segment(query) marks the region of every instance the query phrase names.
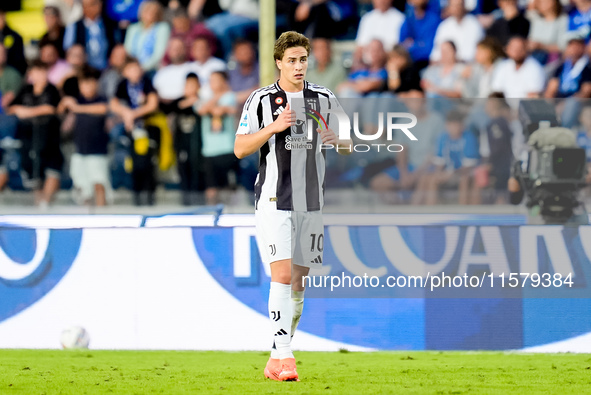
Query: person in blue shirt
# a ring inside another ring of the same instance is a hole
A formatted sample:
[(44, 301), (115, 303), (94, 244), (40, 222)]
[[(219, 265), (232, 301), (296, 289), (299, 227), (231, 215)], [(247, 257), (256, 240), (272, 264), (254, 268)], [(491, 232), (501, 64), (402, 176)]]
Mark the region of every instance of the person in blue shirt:
[(108, 66), (108, 58), (113, 47), (120, 42), (120, 33), (117, 25), (103, 14), (103, 4), (102, 0), (82, 0), (83, 16), (80, 20), (67, 26), (65, 32), (63, 46), (66, 51), (72, 46), (78, 44), (83, 46), (87, 54), (88, 64), (96, 69), (103, 70)]
[(584, 37), (586, 42), (589, 42), (589, 34), (591, 31), (591, 0), (573, 0), (574, 5), (573, 9), (569, 13), (569, 18), (568, 31), (575, 31)]
[(435, 156), (433, 160), (434, 167), (431, 172), (421, 177), (416, 192), (418, 196), (413, 198), (413, 202), (431, 205), (438, 204), (438, 192), (441, 187), (452, 188), (457, 188), (459, 197), (458, 203), (462, 205), (479, 202), (480, 189), (474, 181), (473, 170), (479, 162), (479, 148), (476, 136), (469, 131), (465, 131), (462, 113), (452, 109), (446, 117), (446, 129), (439, 139)]
[(415, 65), (418, 69), (422, 69), (428, 66), (430, 53), (431, 53), (436, 32), (441, 20), (438, 13), (431, 10), (428, 8), (429, 0), (409, 0), (408, 4), (412, 6), (407, 10), (405, 22), (402, 24), (400, 35), (400, 41), (408, 50)]
[(350, 98), (359, 98), (370, 94), (379, 92), (383, 88), (384, 84), (388, 77), (387, 69), (385, 68), (387, 56), (382, 43), (380, 40), (375, 39), (370, 42), (365, 50), (368, 60), (368, 66), (352, 72), (348, 77), (347, 81), (342, 82), (337, 88), (340, 96)]

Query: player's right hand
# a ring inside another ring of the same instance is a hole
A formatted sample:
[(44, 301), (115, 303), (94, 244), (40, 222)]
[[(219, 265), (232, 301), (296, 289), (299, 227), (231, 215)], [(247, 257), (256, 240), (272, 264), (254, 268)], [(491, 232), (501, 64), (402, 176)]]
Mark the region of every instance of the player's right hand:
[(274, 122), (276, 124), (275, 133), (279, 133), (282, 132), (293, 125), (295, 125), (296, 117), (295, 111), (290, 109), (290, 104), (288, 103), (284, 110), (277, 118)]

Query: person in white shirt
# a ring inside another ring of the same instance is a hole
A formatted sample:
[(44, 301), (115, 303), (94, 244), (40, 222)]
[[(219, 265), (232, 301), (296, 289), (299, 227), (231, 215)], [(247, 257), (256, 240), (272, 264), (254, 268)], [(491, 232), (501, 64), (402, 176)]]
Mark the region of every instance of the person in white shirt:
[(212, 95), (209, 83), (209, 79), (212, 73), (216, 71), (226, 71), (226, 63), (221, 59), (213, 57), (208, 39), (201, 36), (194, 41), (191, 50), (191, 54), (194, 60), (194, 61), (190, 63), (190, 70), (198, 75), (201, 86), (199, 96), (205, 99), (209, 99)]
[(447, 41), (453, 42), (457, 48), (457, 56), (459, 61), (469, 62), (473, 60), (475, 53), (477, 44), (484, 36), (484, 31), (477, 18), (471, 14), (467, 14), (463, 0), (450, 0), (448, 5), (447, 12), (449, 16), (439, 26), (436, 33), (434, 41), (434, 46), (430, 56), (431, 61), (438, 62), (441, 57), (441, 44)]
[(529, 98), (538, 98), (544, 90), (545, 84), (545, 75), (543, 67), (527, 53), (527, 40), (522, 37), (513, 37), (506, 46), (506, 53), (509, 58), (503, 61), (496, 69), (493, 77), (492, 88), (494, 92), (502, 93), (505, 98), (514, 98), (518, 99)]
[(186, 62), (186, 52), (183, 40), (179, 38), (173, 38), (169, 41), (168, 48), (168, 56), (171, 63), (159, 70), (154, 77), (153, 84), (161, 100), (168, 101), (173, 101), (183, 96), (186, 80), (186, 76), (191, 72), (191, 63)]
[(392, 0), (372, 0), (373, 10), (367, 13), (361, 18), (356, 39), (356, 48), (354, 57), (357, 64), (363, 63), (363, 49), (373, 40), (377, 39), (381, 41), (386, 52), (391, 51), (394, 46), (399, 43), (400, 31), (405, 19), (404, 14), (392, 7)]

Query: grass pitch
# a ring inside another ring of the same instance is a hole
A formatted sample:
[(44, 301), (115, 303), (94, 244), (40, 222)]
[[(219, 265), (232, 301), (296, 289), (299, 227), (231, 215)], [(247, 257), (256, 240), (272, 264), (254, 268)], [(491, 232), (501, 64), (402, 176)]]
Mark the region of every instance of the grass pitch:
[(101, 394), (105, 393), (138, 394), (162, 393), (167, 394), (282, 394), (286, 393), (309, 394), (371, 394), (406, 393), (427, 394), (502, 393), (531, 394), (535, 393), (576, 394), (591, 393), (591, 354), (519, 354), (488, 352), (421, 352), (331, 353), (297, 352), (298, 372), (302, 382), (276, 382), (264, 379), (263, 370), (269, 354), (260, 352), (186, 352), (164, 351), (81, 351), (59, 350), (0, 350), (0, 394)]

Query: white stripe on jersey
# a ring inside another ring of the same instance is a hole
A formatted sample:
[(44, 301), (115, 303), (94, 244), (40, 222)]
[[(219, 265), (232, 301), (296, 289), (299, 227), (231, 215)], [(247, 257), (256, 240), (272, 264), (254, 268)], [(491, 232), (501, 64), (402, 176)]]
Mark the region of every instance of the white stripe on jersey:
[[(276, 207), (278, 196), (283, 196), (283, 192), (289, 193), (291, 197), (291, 206), (293, 211), (304, 211), (321, 209), (323, 205), (323, 200), (325, 169), (325, 160), (321, 151), (317, 149), (313, 156), (313, 161), (308, 163), (307, 149), (292, 149), (284, 153), (290, 157), (289, 166), (289, 183), (279, 187), (289, 188), (290, 191), (278, 189), (279, 171), (280, 166), (277, 154), (281, 155), (286, 150), (276, 146), (276, 137), (272, 136), (263, 148), (264, 152), (268, 146), (268, 152), (264, 159), (266, 166), (258, 169), (265, 174), (259, 174), (256, 181), (263, 180), (260, 190), (257, 205)], [(319, 85), (305, 82), (304, 90), (295, 94), (282, 91), (277, 83), (258, 89), (250, 95), (245, 104), (238, 129), (236, 134), (247, 134), (254, 133), (273, 122), (273, 107), (279, 111), (286, 103), (281, 104), (278, 100), (271, 104), (271, 97), (284, 96), (290, 104), (292, 98), (304, 99), (304, 91), (306, 90), (317, 93), (320, 101), (320, 108), (327, 108), (329, 99), (337, 100), (331, 91)], [(315, 192), (314, 180), (307, 179), (315, 166), (319, 191)], [(331, 116), (328, 121), (333, 121), (337, 117)], [(284, 137), (280, 137), (280, 141), (284, 142)], [(285, 198), (279, 198), (284, 202)], [(329, 122), (330, 126), (334, 122)], [(319, 203), (319, 207), (315, 206)]]

